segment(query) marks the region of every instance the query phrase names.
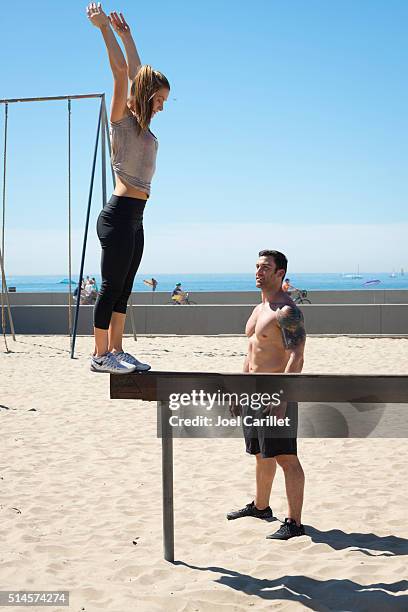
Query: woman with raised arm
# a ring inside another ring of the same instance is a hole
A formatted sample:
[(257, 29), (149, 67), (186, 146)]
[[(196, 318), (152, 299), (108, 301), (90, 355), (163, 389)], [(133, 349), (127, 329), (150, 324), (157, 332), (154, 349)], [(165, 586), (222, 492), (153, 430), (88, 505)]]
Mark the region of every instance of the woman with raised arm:
[[(112, 148), (112, 163), (117, 184), (112, 196), (99, 215), (97, 223), (97, 232), (102, 247), (101, 270), (102, 282), (94, 312), (95, 349), (91, 361), (91, 371), (123, 374), (136, 370), (145, 371), (151, 368), (123, 350), (122, 341), (125, 323), (127, 303), (142, 256), (144, 243), (143, 212), (150, 193), (151, 182), (155, 169), (158, 141), (149, 128), (151, 120), (156, 113), (163, 110), (163, 106), (169, 95), (170, 86), (165, 76), (147, 65), (142, 66), (129, 28), (122, 14), (111, 13), (109, 17), (103, 12), (101, 4), (92, 3), (87, 6), (87, 15), (92, 24), (101, 31), (107, 50), (114, 83), (110, 117), (110, 132)], [(114, 30), (121, 39), (125, 48), (126, 60), (116, 39)], [(128, 79), (131, 83), (129, 96), (128, 89)]]

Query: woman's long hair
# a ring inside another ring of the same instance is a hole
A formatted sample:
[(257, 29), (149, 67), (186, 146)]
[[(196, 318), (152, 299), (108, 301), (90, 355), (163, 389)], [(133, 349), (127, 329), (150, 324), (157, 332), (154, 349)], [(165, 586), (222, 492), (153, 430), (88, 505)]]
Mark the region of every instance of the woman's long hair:
[(149, 128), (150, 122), (152, 117), (153, 101), (153, 96), (159, 89), (164, 88), (170, 90), (170, 86), (166, 77), (160, 72), (155, 70), (149, 65), (142, 65), (139, 69), (137, 74), (131, 85), (129, 106), (136, 117), (140, 128), (145, 131)]

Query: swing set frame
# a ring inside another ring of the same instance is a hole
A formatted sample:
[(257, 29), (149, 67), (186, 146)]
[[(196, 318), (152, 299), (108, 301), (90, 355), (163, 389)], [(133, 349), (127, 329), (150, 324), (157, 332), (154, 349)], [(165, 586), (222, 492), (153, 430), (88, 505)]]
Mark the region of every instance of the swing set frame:
[[(106, 143), (111, 158), (111, 145), (110, 141), (105, 97), (105, 93), (92, 93), (63, 96), (53, 96), (30, 98), (8, 99), (0, 99), (0, 104), (4, 105), (5, 111), (3, 157), (2, 224), (2, 231), (0, 251), (1, 285), (1, 318), (2, 332), (7, 353), (9, 351), (7, 343), (6, 322), (6, 310), (8, 314), (9, 326), (13, 341), (16, 341), (15, 331), (5, 273), (5, 229), (6, 207), (7, 168), (8, 124), (9, 105), (16, 103), (67, 101), (68, 159), (68, 257), (68, 323), (70, 342), (70, 357), (74, 359), (80, 304), (80, 289), (82, 285), (91, 208), (97, 157), (99, 148), (99, 139), (101, 143), (101, 170), (102, 208), (106, 202)], [(72, 310), (72, 229), (71, 216), (72, 212), (71, 179), (71, 100), (90, 99), (100, 98), (100, 102), (90, 181), (80, 267), (78, 282), (78, 293), (74, 316)], [(134, 340), (137, 341), (132, 300), (130, 296), (130, 308), (131, 322)], [(115, 177), (112, 166), (110, 163), (113, 184), (115, 187)]]

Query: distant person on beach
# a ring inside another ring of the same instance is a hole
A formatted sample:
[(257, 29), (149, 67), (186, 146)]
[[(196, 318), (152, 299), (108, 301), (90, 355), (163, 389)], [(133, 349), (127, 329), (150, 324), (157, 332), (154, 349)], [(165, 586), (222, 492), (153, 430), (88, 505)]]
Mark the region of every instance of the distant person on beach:
[(186, 295), (184, 291), (181, 286), (180, 282), (176, 284), (176, 285), (172, 292), (171, 297), (171, 299), (175, 302), (179, 304), (183, 304), (185, 301), (185, 297)]
[(87, 282), (85, 283), (84, 290), (84, 299), (83, 303), (81, 300), (81, 303), (88, 304), (95, 304), (97, 297), (98, 293), (96, 287), (96, 282), (94, 278), (90, 279), (91, 278), (87, 277)]
[(151, 279), (146, 279), (143, 281), (144, 283), (152, 288), (152, 291), (155, 291), (157, 287), (158, 283), (158, 281), (152, 277)]
[[(98, 291), (96, 282), (95, 278), (90, 278), (88, 275), (84, 281), (83, 279), (81, 283), (80, 300), (80, 304), (85, 305), (94, 304), (97, 298)], [(76, 300), (78, 298), (79, 288), (79, 284), (74, 289), (73, 296)]]
[(183, 293), (183, 292), (180, 281), (177, 283), (176, 283), (175, 287), (172, 292), (172, 297), (179, 294)]
[[(246, 452), (256, 456), (256, 495), (254, 500), (241, 509), (227, 514), (228, 521), (248, 516), (266, 520), (271, 519), (273, 514), (269, 503), (272, 485), (278, 464), (284, 471), (288, 508), (288, 516), (278, 530), (266, 538), (285, 540), (305, 534), (301, 521), (304, 487), (304, 474), (297, 455), (297, 403), (281, 401), (277, 406), (269, 405), (263, 410), (262, 419), (267, 422), (252, 426), (243, 425), (246, 447)], [(249, 343), (247, 355), (244, 362), (243, 371), (250, 373), (301, 373), (303, 366), (303, 358), (306, 336), (302, 312), (282, 289), (282, 281), (287, 269), (287, 258), (282, 252), (271, 250), (262, 250), (256, 265), (256, 286), (261, 289), (262, 301), (253, 311), (246, 325), (246, 333)], [(291, 427), (283, 429), (282, 435), (277, 434), (278, 427), (270, 424), (266, 417), (288, 418)], [(234, 406), (233, 410), (237, 409), (253, 415), (254, 411), (249, 407)], [(291, 434), (283, 437), (285, 429)], [(259, 419), (260, 414), (255, 414), (255, 418)]]
[[(143, 252), (144, 243), (143, 216), (145, 206), (150, 194), (151, 182), (155, 170), (158, 141), (150, 129), (150, 123), (155, 114), (162, 111), (171, 87), (166, 77), (148, 65), (142, 65), (129, 27), (123, 15), (111, 12), (109, 18), (104, 12), (100, 3), (90, 3), (87, 8), (87, 15), (92, 24), (100, 30), (106, 47), (113, 78), (113, 95), (110, 112), (110, 132), (112, 148), (112, 161), (116, 182), (114, 193), (99, 215), (97, 223), (97, 232), (102, 248), (101, 271), (102, 281), (94, 312), (94, 325), (95, 347), (91, 362), (91, 371), (125, 374), (135, 370), (145, 371), (150, 369), (150, 365), (142, 363), (129, 353), (124, 352), (122, 342), (128, 301)], [(115, 32), (122, 41), (126, 52), (127, 62), (115, 36)]]
[(84, 292), (85, 294), (85, 303), (90, 304), (92, 300), (92, 291), (93, 293), (92, 284), (89, 282), (85, 284)]
[(282, 291), (290, 294), (291, 291), (295, 291), (297, 289), (293, 286), (292, 286), (289, 278), (286, 278), (283, 283), (282, 286)]

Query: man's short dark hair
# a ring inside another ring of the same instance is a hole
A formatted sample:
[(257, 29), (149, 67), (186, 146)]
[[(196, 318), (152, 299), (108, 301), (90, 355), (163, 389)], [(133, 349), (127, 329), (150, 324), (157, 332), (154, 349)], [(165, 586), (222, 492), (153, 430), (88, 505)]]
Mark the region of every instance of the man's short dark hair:
[(259, 257), (272, 257), (274, 260), (277, 269), (283, 269), (286, 275), (288, 261), (285, 255), (279, 251), (273, 250), (261, 250), (259, 253)]

